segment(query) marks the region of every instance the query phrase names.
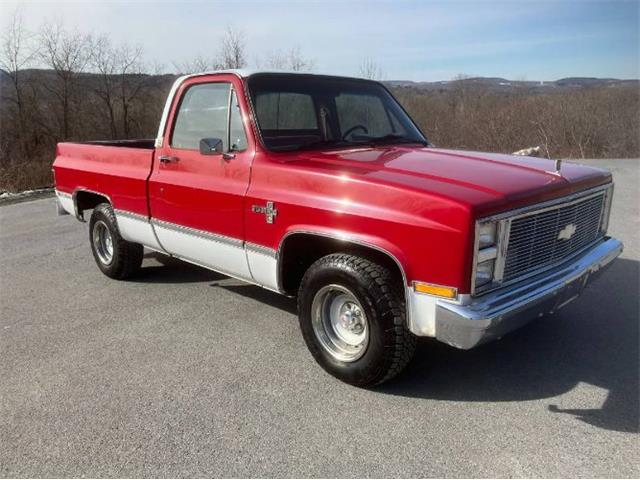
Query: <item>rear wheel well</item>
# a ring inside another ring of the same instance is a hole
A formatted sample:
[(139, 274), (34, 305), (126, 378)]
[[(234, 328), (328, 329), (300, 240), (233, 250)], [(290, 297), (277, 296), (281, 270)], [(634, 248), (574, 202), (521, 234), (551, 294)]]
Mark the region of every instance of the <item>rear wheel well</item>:
[(73, 194), (76, 216), (79, 220), (84, 221), (84, 211), (94, 209), (98, 204), (105, 203), (111, 204), (110, 200), (106, 196), (96, 193), (82, 190), (78, 190)]
[(287, 236), (281, 246), (279, 253), (279, 279), (280, 287), (287, 295), (296, 295), (304, 274), (311, 265), (322, 257), (334, 253), (344, 253), (361, 257), (388, 268), (400, 284), (404, 284), (404, 275), (398, 262), (389, 254), (374, 247), (325, 236), (305, 233)]

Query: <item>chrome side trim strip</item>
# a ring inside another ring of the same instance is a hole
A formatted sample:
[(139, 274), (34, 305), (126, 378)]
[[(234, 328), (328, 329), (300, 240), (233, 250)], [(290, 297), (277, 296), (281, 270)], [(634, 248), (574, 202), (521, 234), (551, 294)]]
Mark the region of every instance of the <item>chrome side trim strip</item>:
[(149, 218), (147, 216), (132, 212), (118, 209), (114, 209), (114, 213), (119, 216), (128, 217), (134, 220), (144, 221), (145, 222), (149, 222)]
[(256, 244), (249, 242), (245, 242), (245, 246), (246, 250), (255, 253), (267, 256), (273, 258), (278, 258), (278, 252), (271, 248), (262, 245)]
[(118, 209), (114, 209), (116, 219), (121, 236), (128, 241), (141, 244), (147, 247), (164, 251), (155, 234), (154, 228), (151, 224), (149, 218), (145, 215)]
[(269, 247), (249, 242), (244, 242), (243, 240), (193, 228), (161, 220), (151, 219), (144, 215), (120, 209), (115, 209), (114, 212), (119, 216), (128, 217), (134, 220), (142, 221), (150, 223), (155, 226), (172, 230), (182, 233), (192, 235), (206, 239), (239, 248), (245, 248), (249, 251), (277, 259), (277, 251)]
[(182, 233), (202, 238), (208, 240), (213, 241), (238, 248), (244, 248), (244, 241), (242, 240), (192, 228), (152, 218), (151, 220), (151, 224), (158, 227), (173, 230)]

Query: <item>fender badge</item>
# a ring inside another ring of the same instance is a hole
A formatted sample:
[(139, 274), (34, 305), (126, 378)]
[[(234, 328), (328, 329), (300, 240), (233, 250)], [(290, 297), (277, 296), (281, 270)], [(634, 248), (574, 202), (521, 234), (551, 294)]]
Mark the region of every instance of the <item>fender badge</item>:
[(252, 205), (252, 212), (257, 213), (265, 214), (265, 219), (267, 224), (273, 224), (278, 213), (278, 211), (275, 207), (274, 202), (266, 202), (266, 206)]

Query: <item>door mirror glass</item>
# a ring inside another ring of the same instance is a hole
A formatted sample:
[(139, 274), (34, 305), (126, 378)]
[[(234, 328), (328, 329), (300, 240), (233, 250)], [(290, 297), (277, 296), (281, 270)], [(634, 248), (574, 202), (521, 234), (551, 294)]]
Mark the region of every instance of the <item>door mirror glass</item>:
[(199, 143), (199, 150), (202, 155), (217, 155), (223, 153), (223, 140), (219, 138), (202, 138)]

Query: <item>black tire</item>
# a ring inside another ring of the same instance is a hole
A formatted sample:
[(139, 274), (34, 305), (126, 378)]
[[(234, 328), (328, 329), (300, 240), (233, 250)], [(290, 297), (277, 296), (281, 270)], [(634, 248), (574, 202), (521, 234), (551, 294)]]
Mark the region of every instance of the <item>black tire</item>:
[[(110, 278), (123, 280), (130, 277), (138, 271), (142, 263), (143, 257), (143, 246), (139, 244), (126, 241), (121, 236), (118, 229), (115, 215), (113, 209), (109, 203), (102, 203), (95, 207), (91, 216), (89, 233), (92, 252), (97, 265), (102, 272)], [(96, 224), (99, 224), (98, 231), (105, 226), (111, 236), (112, 246), (111, 260), (107, 262), (102, 257), (95, 240), (96, 232)]]
[[(400, 373), (410, 361), (416, 349), (416, 338), (406, 327), (405, 303), (402, 288), (402, 280), (393, 275), (389, 269), (363, 258), (346, 254), (331, 254), (316, 261), (306, 272), (299, 288), (298, 299), (299, 320), (304, 339), (313, 356), (323, 369), (340, 380), (359, 387), (369, 387), (385, 382)], [(314, 330), (313, 319), (321, 309), (314, 308), (314, 298), (333, 286), (347, 289), (357, 300), (365, 314), (368, 333), (368, 342), (360, 357), (354, 360), (342, 361), (335, 358), (319, 338), (317, 322)]]

